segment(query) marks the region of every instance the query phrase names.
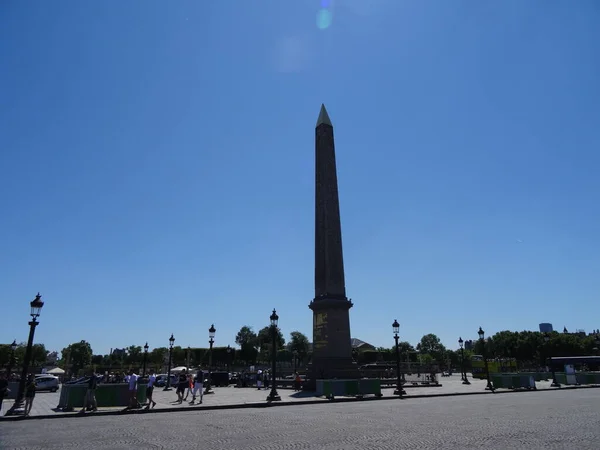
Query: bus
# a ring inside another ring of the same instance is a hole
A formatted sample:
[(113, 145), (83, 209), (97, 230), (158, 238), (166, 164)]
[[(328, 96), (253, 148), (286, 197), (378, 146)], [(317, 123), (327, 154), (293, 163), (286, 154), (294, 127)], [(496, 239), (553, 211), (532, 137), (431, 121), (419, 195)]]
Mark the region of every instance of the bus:
[[(490, 375), (497, 373), (513, 373), (517, 372), (517, 366), (516, 359), (512, 358), (498, 358), (494, 359), (488, 359), (488, 367)], [(485, 361), (482, 355), (472, 355), (471, 360), (472, 374), (473, 378), (482, 379), (486, 379)]]

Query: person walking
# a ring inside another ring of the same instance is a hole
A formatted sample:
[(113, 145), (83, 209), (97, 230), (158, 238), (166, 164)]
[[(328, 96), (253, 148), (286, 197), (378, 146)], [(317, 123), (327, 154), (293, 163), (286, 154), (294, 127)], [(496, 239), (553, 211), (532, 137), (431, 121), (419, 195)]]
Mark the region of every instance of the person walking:
[(195, 380), (192, 400), (189, 404), (194, 404), (196, 399), (197, 395), (199, 395), (199, 404), (202, 404), (203, 395), (203, 391), (204, 371), (200, 367), (197, 372)]
[(302, 380), (298, 372), (296, 372), (295, 375), (295, 391), (299, 391), (301, 390), (301, 386)]
[(35, 396), (36, 390), (36, 386), (34, 374), (30, 374), (28, 378), (26, 383), (25, 394), (25, 402), (24, 415), (29, 416)]
[(152, 399), (153, 394), (154, 384), (156, 380), (156, 377), (153, 369), (150, 369), (147, 388), (146, 389), (146, 395), (148, 400), (148, 404), (145, 409), (150, 409), (150, 407), (154, 408), (156, 406), (156, 402)]
[(258, 370), (256, 378), (257, 389), (260, 390), (262, 386), (263, 374), (262, 370)]
[(5, 397), (11, 391), (8, 387), (8, 380), (5, 375), (4, 373), (0, 373), (0, 412), (2, 408), (2, 404)]
[(90, 372), (90, 378), (89, 378), (86, 392), (83, 407), (80, 413), (85, 413), (90, 405), (92, 410), (93, 411), (97, 411), (97, 404), (95, 395), (95, 391), (97, 387), (97, 378), (95, 374), (92, 369)]
[(178, 380), (177, 390), (176, 391), (178, 398), (177, 402), (181, 404), (183, 401), (183, 395), (188, 384), (186, 372), (185, 370), (182, 370), (179, 375)]
[(190, 372), (188, 372), (187, 381), (187, 383), (188, 381), (186, 394), (184, 400), (186, 402), (189, 395), (193, 390), (194, 386), (194, 382), (192, 373)]
[(129, 378), (129, 382), (128, 380), (129, 385), (130, 407), (133, 409), (138, 407), (137, 396), (138, 379), (138, 375), (134, 373), (134, 369), (130, 369)]

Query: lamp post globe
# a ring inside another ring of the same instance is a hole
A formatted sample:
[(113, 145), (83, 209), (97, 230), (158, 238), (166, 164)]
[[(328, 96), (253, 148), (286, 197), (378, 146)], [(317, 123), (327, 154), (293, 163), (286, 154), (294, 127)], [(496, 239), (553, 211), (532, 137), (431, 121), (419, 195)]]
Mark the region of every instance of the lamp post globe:
[[(45, 303), (41, 299), (40, 293), (38, 292), (33, 301), (30, 302), (30, 313), (32, 320), (28, 323), (30, 326), (30, 330), (25, 355), (23, 361), (21, 376), (15, 401), (11, 408), (7, 411), (6, 415), (16, 415), (18, 410), (18, 414), (25, 413), (24, 409), (21, 413), (26, 382), (28, 374), (30, 360), (31, 360), (35, 329), (39, 322), (37, 320)], [(13, 346), (11, 343), (11, 350)], [(16, 344), (16, 341), (12, 343)]]
[(211, 326), (208, 331), (209, 331), (209, 365), (208, 370), (207, 383), (203, 394), (210, 394), (215, 393), (211, 389), (211, 384), (212, 362), (212, 357), (214, 340), (216, 332), (216, 329), (212, 323)]
[(168, 391), (171, 390), (171, 375), (172, 353), (173, 347), (175, 340), (174, 336), (172, 333), (169, 339), (169, 349), (168, 364), (167, 377), (167, 381), (165, 385), (164, 391)]
[(267, 398), (268, 402), (276, 401), (280, 401), (281, 399), (276, 389), (276, 372), (277, 350), (277, 345), (278, 321), (279, 317), (277, 314), (274, 308), (270, 318), (271, 328), (272, 350), (272, 368), (271, 372), (272, 380), (271, 389), (270, 393)]
[(478, 332), (479, 339), (481, 343), (485, 369), (486, 373), (487, 384), (485, 389), (494, 392), (494, 388), (491, 382), (488, 363), (485, 339), (485, 332), (480, 325)]

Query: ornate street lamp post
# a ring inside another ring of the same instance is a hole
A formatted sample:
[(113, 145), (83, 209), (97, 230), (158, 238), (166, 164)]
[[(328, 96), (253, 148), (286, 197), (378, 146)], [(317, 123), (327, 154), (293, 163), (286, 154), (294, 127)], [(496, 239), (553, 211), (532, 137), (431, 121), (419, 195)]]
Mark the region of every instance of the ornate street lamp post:
[(146, 369), (147, 359), (148, 349), (149, 347), (147, 341), (144, 346), (143, 366), (142, 378), (144, 378), (146, 374)]
[(14, 362), (15, 357), (15, 353), (17, 346), (16, 340), (13, 340), (13, 343), (10, 345), (11, 353), (8, 366), (7, 369), (7, 381), (10, 381), (11, 374), (13, 365), (14, 365), (15, 361)]
[(231, 361), (231, 355), (232, 349), (229, 344), (227, 347), (227, 367), (228, 377), (229, 377)]
[(294, 375), (297, 371), (298, 357), (298, 351), (296, 350), (293, 351), (294, 367)]
[(487, 385), (485, 389), (493, 392), (494, 390), (492, 383), (491, 384), (488, 362), (487, 360), (485, 340), (484, 338), (485, 334), (481, 327), (480, 326), (478, 332), (480, 342), (481, 342), (482, 346), (482, 350), (487, 381)]
[(281, 399), (276, 389), (276, 372), (277, 350), (277, 344), (276, 342), (277, 338), (278, 316), (275, 309), (274, 309), (270, 317), (272, 344), (272, 384), (270, 393), (267, 398), (268, 402), (276, 401), (280, 401)]
[[(552, 374), (552, 380), (551, 387), (561, 387), (556, 378), (556, 374), (555, 367), (552, 361), (552, 357), (548, 358), (547, 359), (547, 363), (549, 363), (551, 372)], [(544, 340), (547, 348), (548, 344), (550, 340), (550, 337), (548, 333), (544, 333)]]
[(191, 349), (188, 345), (187, 350), (186, 366), (188, 373), (190, 370)]
[(216, 330), (213, 323), (209, 329), (209, 364), (207, 382), (204, 394), (208, 394), (215, 393), (211, 389), (211, 383), (212, 361), (212, 356), (214, 340)]
[(29, 323), (30, 327), (30, 331), (22, 368), (21, 377), (19, 381), (17, 396), (13, 405), (7, 412), (6, 415), (15, 415), (17, 410), (22, 408), (23, 399), (26, 381), (27, 379), (29, 364), (32, 354), (32, 349), (35, 331), (35, 329), (38, 324), (37, 318), (40, 316), (41, 310), (45, 303), (41, 299), (41, 295), (38, 293), (33, 301), (30, 302), (31, 311), (30, 314), (32, 319)]
[(173, 347), (175, 340), (173, 333), (169, 339), (169, 352), (168, 365), (167, 378), (167, 382), (165, 386), (164, 391), (168, 391), (171, 390), (171, 375), (172, 353)]
[(471, 384), (468, 379), (465, 366), (464, 349), (464, 342), (460, 336), (458, 341), (461, 352), (461, 367), (462, 375), (461, 373), (462, 380), (462, 384), (469, 385)]
[(399, 339), (399, 332), (400, 324), (395, 319), (392, 325), (395, 344), (396, 363), (397, 369), (397, 386), (395, 392), (394, 390), (394, 395), (398, 395), (400, 399), (405, 392), (402, 387), (401, 375), (400, 364)]

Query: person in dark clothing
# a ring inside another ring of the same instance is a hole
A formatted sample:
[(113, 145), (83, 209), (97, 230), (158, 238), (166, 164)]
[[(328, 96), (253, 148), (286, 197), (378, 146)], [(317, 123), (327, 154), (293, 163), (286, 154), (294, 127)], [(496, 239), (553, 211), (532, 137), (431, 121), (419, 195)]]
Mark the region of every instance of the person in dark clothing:
[(79, 412), (85, 413), (88, 407), (91, 407), (92, 411), (97, 411), (97, 404), (95, 395), (95, 391), (97, 387), (97, 378), (95, 374), (91, 370), (90, 377), (88, 381), (87, 389), (82, 410)]
[(178, 383), (176, 392), (178, 397), (178, 403), (182, 403), (183, 401), (183, 396), (186, 388), (189, 384), (185, 370), (183, 370), (179, 375), (178, 379)]
[(30, 374), (27, 380), (25, 391), (25, 406), (24, 410), (25, 416), (29, 416), (34, 398), (35, 398), (36, 388), (35, 378), (33, 374)]

